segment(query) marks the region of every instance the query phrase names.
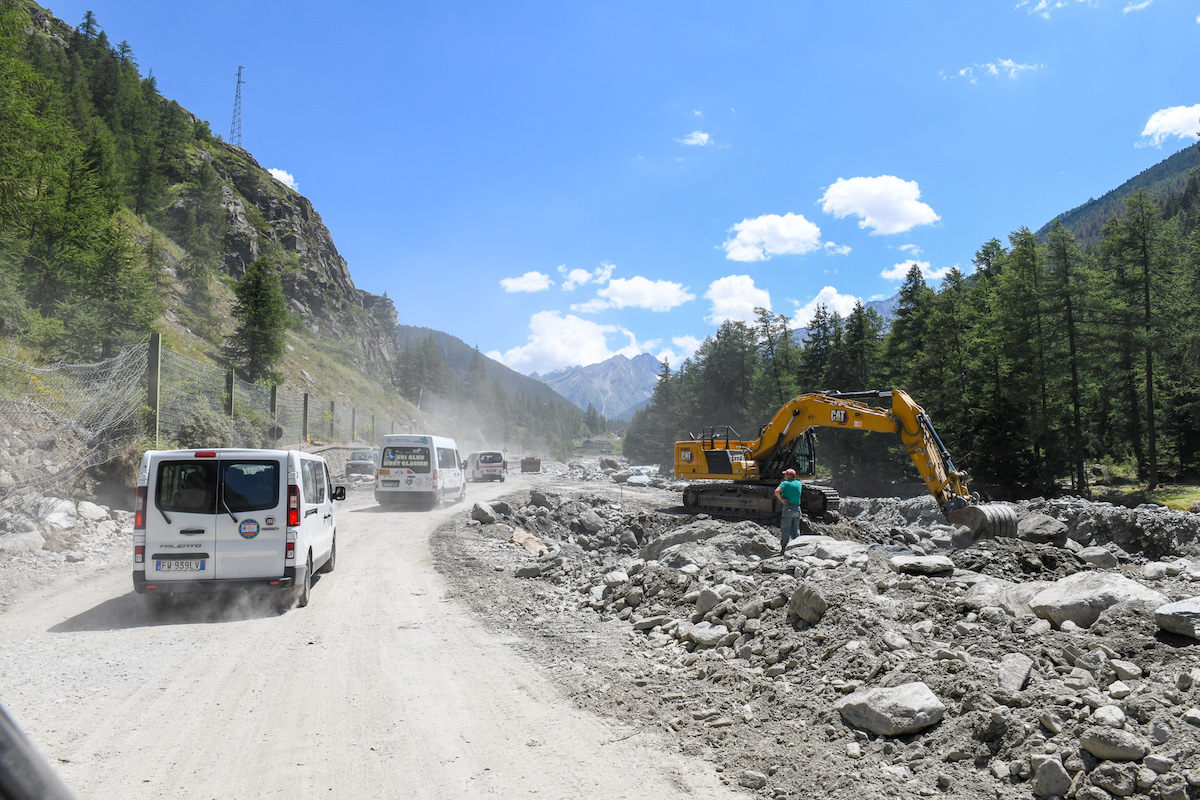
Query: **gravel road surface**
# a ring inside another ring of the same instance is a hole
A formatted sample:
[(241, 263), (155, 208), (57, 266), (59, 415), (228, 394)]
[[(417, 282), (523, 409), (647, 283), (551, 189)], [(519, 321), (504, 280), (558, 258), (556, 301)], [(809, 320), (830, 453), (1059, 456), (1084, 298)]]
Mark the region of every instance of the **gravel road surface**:
[(44, 575), (1, 575), (10, 592), (0, 620), (0, 700), (80, 798), (467, 798), (480, 797), (605, 798), (733, 797), (709, 762), (688, 758), (644, 730), (629, 729), (581, 709), (506, 637), (472, 617), (434, 569), (428, 539), (437, 526), (469, 510), (471, 501), (491, 499), (520, 488), (525, 476), (513, 475), (505, 484), (471, 484), (468, 502), (431, 511), (384, 511), (360, 488), (339, 506), (337, 568), (314, 583), (311, 605), (279, 615), (265, 602), (196, 600), (156, 614), (132, 591), (127, 543), (119, 542), (81, 568)]

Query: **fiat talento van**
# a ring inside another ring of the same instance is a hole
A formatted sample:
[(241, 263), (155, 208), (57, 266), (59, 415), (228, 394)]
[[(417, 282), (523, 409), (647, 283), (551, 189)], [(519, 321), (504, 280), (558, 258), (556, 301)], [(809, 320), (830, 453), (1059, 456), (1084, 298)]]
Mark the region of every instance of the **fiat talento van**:
[(466, 495), (466, 483), (457, 445), (453, 439), (425, 434), (396, 434), (383, 436), (380, 444), (375, 482), (375, 499), (382, 506), (393, 507), (403, 503), (420, 504), (435, 507), (445, 499), (462, 500)]
[(314, 572), (332, 572), (336, 561), (336, 521), (333, 501), (345, 499), (345, 487), (332, 485), (327, 464), (322, 456), (298, 451), (228, 449), (147, 451), (141, 461), (137, 488), (134, 528), (133, 579), (135, 591), (159, 603), (172, 595), (258, 588), (277, 591), (280, 605), (307, 606)]

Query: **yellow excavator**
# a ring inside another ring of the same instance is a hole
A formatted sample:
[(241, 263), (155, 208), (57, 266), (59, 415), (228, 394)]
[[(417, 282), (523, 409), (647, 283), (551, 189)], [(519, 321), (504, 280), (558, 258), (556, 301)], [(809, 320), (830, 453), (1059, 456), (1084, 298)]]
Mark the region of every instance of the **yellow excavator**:
[[(690, 511), (751, 518), (777, 518), (781, 510), (773, 492), (786, 468), (795, 469), (799, 478), (815, 475), (815, 428), (824, 427), (899, 434), (901, 442), (950, 524), (967, 526), (973, 535), (1016, 536), (1017, 520), (1013, 507), (1001, 504), (980, 505), (977, 496), (968, 491), (965, 472), (958, 470), (924, 410), (902, 390), (894, 390), (839, 393), (813, 393), (801, 395), (784, 405), (760, 431), (757, 439), (743, 440), (728, 426), (705, 427), (699, 437), (674, 443), (674, 467), (676, 478), (724, 482), (689, 486), (683, 493), (684, 507)], [(804, 482), (800, 509), (815, 520), (838, 508), (841, 499), (833, 488)], [(891, 399), (891, 410), (862, 401)]]

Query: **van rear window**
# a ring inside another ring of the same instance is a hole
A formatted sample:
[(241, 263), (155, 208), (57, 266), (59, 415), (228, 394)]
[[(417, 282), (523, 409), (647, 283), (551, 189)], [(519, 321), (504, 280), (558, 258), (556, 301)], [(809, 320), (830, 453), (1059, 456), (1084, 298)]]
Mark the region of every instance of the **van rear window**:
[(480, 454), (478, 460), (480, 464), (501, 464), (503, 461), (503, 457), (501, 453), (495, 452), (485, 452)]
[(278, 461), (222, 461), (223, 493), (225, 505), (229, 511), (235, 513), (278, 508), (280, 500), (280, 478)]
[(391, 446), (383, 448), (381, 466), (385, 468), (403, 468), (408, 469), (415, 473), (425, 474), (430, 472), (430, 448), (422, 446)]
[(161, 461), (158, 466), (156, 498), (156, 506), (165, 511), (212, 514), (216, 512), (217, 464), (213, 461)]

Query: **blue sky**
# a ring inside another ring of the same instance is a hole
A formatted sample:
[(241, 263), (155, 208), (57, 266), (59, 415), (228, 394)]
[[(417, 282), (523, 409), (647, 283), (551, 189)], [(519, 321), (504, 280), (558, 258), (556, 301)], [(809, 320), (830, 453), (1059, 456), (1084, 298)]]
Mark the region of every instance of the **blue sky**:
[(933, 286), (951, 266), (970, 272), (972, 256), (985, 241), (1047, 220), (1111, 189), (1197, 139), (1200, 107), (1194, 59), (1200, 37), (1200, 5), (1179, 0), (867, 0), (855, 3), (781, 2), (363, 3), (73, 0), (49, 8), (73, 26), (91, 8), (113, 43), (128, 40), (144, 74), (152, 69), (161, 90), (229, 137), (238, 65), (245, 66), (242, 137), (246, 149), (315, 204), (359, 287), (394, 299), (402, 323), (446, 330), (525, 374), (647, 351), (677, 364), (725, 319), (750, 319), (756, 305), (804, 322), (818, 301), (847, 314), (855, 302), (892, 296), (912, 260), (922, 264)]

